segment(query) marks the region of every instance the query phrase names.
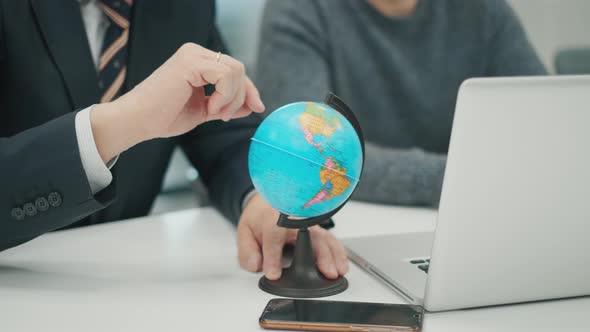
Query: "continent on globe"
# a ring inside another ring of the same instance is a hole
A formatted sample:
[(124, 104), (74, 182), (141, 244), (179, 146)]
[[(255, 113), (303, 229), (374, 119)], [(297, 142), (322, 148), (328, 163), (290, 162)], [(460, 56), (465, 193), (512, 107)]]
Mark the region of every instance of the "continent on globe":
[(315, 147), (321, 152), (323, 151), (322, 142), (316, 142), (316, 135), (320, 135), (325, 137), (325, 139), (329, 139), (337, 129), (341, 128), (341, 123), (339, 118), (332, 114), (328, 114), (321, 106), (316, 103), (305, 103), (305, 110), (298, 119), (300, 123), (304, 133), (306, 141)]
[(325, 162), (320, 171), (320, 181), (322, 184), (321, 190), (310, 200), (302, 207), (305, 209), (312, 205), (324, 202), (336, 196), (342, 195), (350, 186), (350, 181), (346, 175), (346, 168), (341, 167), (339, 162), (330, 157)]

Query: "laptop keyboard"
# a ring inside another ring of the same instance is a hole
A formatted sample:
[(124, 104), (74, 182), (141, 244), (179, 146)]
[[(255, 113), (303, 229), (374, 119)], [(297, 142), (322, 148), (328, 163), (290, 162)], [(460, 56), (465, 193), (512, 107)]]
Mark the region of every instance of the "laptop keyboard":
[(417, 268), (425, 272), (426, 273), (428, 273), (429, 266), (430, 262), (430, 258), (425, 258), (423, 259), (416, 259), (410, 260), (410, 263), (416, 266), (417, 266)]

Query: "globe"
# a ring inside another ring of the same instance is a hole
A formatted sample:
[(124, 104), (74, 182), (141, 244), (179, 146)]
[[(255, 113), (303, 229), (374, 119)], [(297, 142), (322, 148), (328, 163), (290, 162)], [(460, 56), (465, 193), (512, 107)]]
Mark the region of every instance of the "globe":
[(311, 102), (298, 102), (283, 106), (272, 113), (261, 123), (252, 139), (249, 152), (249, 170), (254, 186), (259, 194), (274, 208), (286, 215), (299, 218), (309, 218), (325, 214), (337, 208), (347, 200), (358, 183), (362, 169), (363, 157), (360, 139), (352, 124), (340, 113), (326, 104)]

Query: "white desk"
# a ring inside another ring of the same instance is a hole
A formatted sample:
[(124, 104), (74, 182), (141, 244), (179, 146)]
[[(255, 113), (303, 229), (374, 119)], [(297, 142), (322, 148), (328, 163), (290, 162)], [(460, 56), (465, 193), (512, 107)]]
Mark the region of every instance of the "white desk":
[[(211, 208), (203, 208), (49, 234), (14, 249), (0, 253), (0, 330), (9, 332), (26, 331), (101, 331), (259, 331), (257, 319), (268, 300), (273, 297), (259, 290), (257, 284), (259, 276), (241, 271), (237, 263), (234, 227), (225, 221)], [(433, 314), (426, 316), (424, 331), (463, 331), (486, 330), (491, 331), (590, 330), (590, 298)], [(378, 206), (352, 202), (335, 217), (338, 225), (334, 231), (340, 237), (429, 230), (434, 227), (436, 213), (426, 210)], [(338, 300), (347, 300), (402, 303), (400, 297), (355, 267), (351, 265), (349, 290), (332, 298)]]

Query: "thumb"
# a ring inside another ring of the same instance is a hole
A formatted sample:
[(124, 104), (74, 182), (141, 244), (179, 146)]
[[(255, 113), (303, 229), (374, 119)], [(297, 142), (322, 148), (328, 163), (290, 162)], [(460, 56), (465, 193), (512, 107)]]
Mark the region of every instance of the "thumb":
[(261, 269), (262, 261), (261, 249), (252, 229), (245, 223), (239, 223), (237, 234), (238, 248), (238, 255), (240, 266), (244, 269), (251, 272), (257, 272)]

